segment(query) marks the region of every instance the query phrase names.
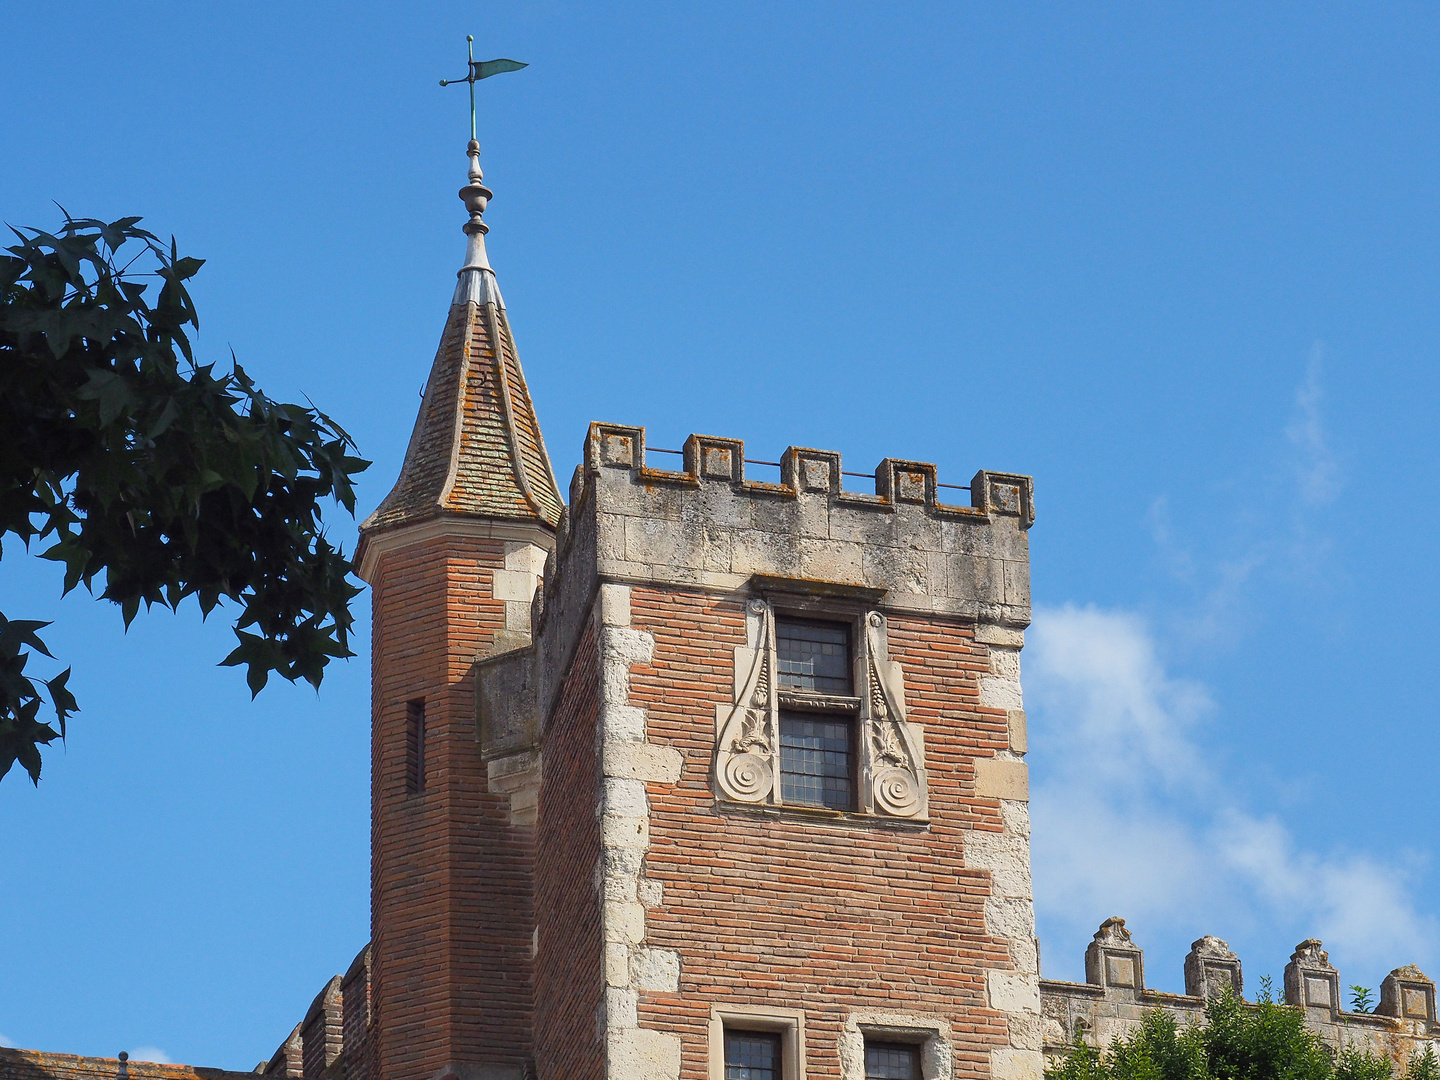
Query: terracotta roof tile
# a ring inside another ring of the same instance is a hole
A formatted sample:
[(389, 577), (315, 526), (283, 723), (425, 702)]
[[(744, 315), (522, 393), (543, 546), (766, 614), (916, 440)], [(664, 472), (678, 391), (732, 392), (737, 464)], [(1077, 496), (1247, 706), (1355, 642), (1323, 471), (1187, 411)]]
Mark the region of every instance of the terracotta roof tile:
[[(114, 1080), (121, 1075), (121, 1064), (117, 1058), (88, 1057), (0, 1047), (0, 1080)], [(127, 1061), (126, 1074), (132, 1080), (255, 1080), (255, 1074), (181, 1065)]]
[(558, 524), (562, 504), (503, 306), (491, 303), (458, 302), (451, 307), (396, 487), (361, 526), (366, 531), (388, 528), (444, 514), (457, 514)]

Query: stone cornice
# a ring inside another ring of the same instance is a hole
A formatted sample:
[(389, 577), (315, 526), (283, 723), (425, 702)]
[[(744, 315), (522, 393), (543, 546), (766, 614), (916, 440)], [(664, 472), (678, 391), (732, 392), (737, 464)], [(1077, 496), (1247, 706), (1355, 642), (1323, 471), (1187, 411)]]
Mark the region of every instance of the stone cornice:
[(415, 523), (362, 534), (357, 553), (356, 563), (358, 576), (369, 584), (381, 557), (385, 554), (441, 537), (454, 537), (492, 539), (533, 543), (549, 552), (555, 548), (554, 531), (541, 523), (452, 515), (440, 515)]

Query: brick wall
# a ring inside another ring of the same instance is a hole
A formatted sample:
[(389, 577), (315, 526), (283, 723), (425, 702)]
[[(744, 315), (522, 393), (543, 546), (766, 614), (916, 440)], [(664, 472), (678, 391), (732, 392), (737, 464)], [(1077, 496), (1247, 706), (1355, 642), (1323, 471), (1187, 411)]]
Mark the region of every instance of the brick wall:
[[(375, 1075), (391, 1080), (430, 1080), (446, 1065), (523, 1065), (530, 1057), (533, 828), (510, 825), (506, 797), (489, 793), (475, 732), (472, 666), (504, 628), (505, 604), (492, 598), (491, 572), (504, 566), (504, 543), (475, 537), (443, 536), (384, 553), (372, 576), (374, 623), (372, 650), (372, 994)], [(406, 705), (417, 698), (426, 702), (425, 792), (406, 793)]]
[(968, 830), (1002, 831), (999, 802), (974, 797), (974, 760), (1007, 748), (1006, 714), (979, 706), (978, 676), (991, 670), (986, 651), (962, 622), (891, 615), (890, 651), (904, 669), (911, 721), (925, 725), (931, 820), (929, 826), (801, 811), (767, 811), (716, 804), (710, 781), (716, 703), (731, 701), (734, 647), (745, 643), (743, 600), (680, 590), (633, 588), (632, 625), (655, 636), (654, 664), (632, 668), (629, 700), (646, 708), (648, 740), (682, 750), (686, 761), (679, 785), (650, 784), (650, 846), (644, 874), (663, 885), (663, 902), (647, 914), (647, 942), (680, 953), (679, 994), (641, 992), (640, 1023), (681, 1035), (683, 1078), (707, 1077), (707, 1026), (712, 1002), (805, 1009), (809, 1075), (839, 1076), (837, 1048), (845, 1015), (852, 1009), (904, 1010), (946, 1016), (955, 1041), (955, 1076), (990, 1076), (990, 1049), (1009, 1043), (1005, 1017), (987, 1004), (985, 970), (1011, 967), (1007, 944), (984, 929), (989, 872), (965, 869), (964, 850)]
[(342, 1074), (345, 1080), (367, 1080), (371, 1074), (370, 1065), (371, 1048), (369, 1038), (371, 1023), (370, 979), (370, 948), (368, 944), (355, 958), (342, 980), (342, 1029), (343, 1033)]
[(343, 1033), (342, 976), (334, 976), (312, 1003), (300, 1028), (302, 1071), (303, 1080), (339, 1080)]
[(600, 1080), (604, 1072), (601, 1044), (597, 1034), (597, 1012), (602, 1002), (600, 905), (595, 883), (601, 849), (598, 813), (599, 769), (596, 728), (600, 704), (600, 685), (594, 625), (584, 631), (546, 731), (536, 869), (536, 902), (539, 931), (536, 965), (536, 1064), (541, 1080)]

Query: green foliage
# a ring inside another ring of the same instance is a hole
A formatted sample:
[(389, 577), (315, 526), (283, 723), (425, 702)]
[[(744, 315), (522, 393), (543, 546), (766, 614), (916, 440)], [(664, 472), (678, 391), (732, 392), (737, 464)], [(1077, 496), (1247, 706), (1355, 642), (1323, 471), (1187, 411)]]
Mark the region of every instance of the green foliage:
[[(1229, 992), (1207, 1003), (1204, 1023), (1180, 1027), (1173, 1016), (1157, 1009), (1146, 1013), (1139, 1030), (1127, 1038), (1116, 1039), (1102, 1052), (1078, 1040), (1064, 1058), (1046, 1071), (1046, 1080), (1393, 1080), (1394, 1072), (1390, 1059), (1352, 1044), (1333, 1056), (1306, 1023), (1302, 1010), (1276, 1003), (1269, 979), (1264, 979), (1258, 1002), (1248, 1006)], [(1411, 1057), (1404, 1080), (1440, 1080), (1440, 1063), (1431, 1047)]]
[(1351, 992), (1351, 1011), (1359, 1013), (1372, 1013), (1374, 1003), (1371, 989), (1357, 984), (1351, 984), (1349, 988)]
[(1207, 1003), (1204, 1033), (1210, 1073), (1217, 1080), (1330, 1080), (1333, 1067), (1331, 1058), (1320, 1039), (1306, 1024), (1302, 1010), (1275, 1003), (1271, 983), (1266, 978), (1256, 1004), (1247, 1008), (1234, 994), (1225, 994)]
[[(175, 607), (193, 594), (204, 617), (225, 599), (240, 605), (234, 629), (240, 643), (221, 663), (246, 666), (252, 697), (274, 674), (318, 685), (330, 659), (350, 656), (351, 563), (326, 540), (319, 504), (331, 498), (354, 514), (353, 477), (367, 467), (344, 430), (315, 408), (274, 402), (236, 364), (229, 375), (195, 363), (189, 334), (199, 323), (185, 284), (202, 266), (126, 218), (112, 223), (68, 218), (58, 234), (12, 230), (20, 241), (0, 255), (0, 537), (49, 541), (41, 556), (64, 564), (66, 593), (81, 583), (119, 605), (127, 628), (142, 605)], [(18, 761), (38, 784), (41, 746), (63, 737), (76, 705), (65, 685), (69, 672), (42, 682), (59, 729), (40, 721), (41, 690), (24, 670), (31, 651), (50, 655), (36, 632), (46, 624), (0, 618), (0, 778)]]
[(1412, 1054), (1407, 1064), (1407, 1080), (1440, 1080), (1440, 1061), (1436, 1055), (1432, 1044), (1427, 1044), (1423, 1053), (1419, 1052)]
[(1345, 1047), (1337, 1057), (1334, 1066), (1334, 1080), (1393, 1080), (1393, 1066), (1389, 1059), (1367, 1049), (1361, 1049), (1352, 1044)]
[(1063, 1059), (1046, 1069), (1046, 1080), (1111, 1080), (1113, 1074), (1106, 1056), (1077, 1036), (1076, 1040)]

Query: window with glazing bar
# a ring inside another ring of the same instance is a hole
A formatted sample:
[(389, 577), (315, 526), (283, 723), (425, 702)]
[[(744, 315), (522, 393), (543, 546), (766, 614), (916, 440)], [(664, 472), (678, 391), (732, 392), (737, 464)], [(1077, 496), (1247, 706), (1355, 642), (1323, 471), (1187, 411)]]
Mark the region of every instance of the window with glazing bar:
[(851, 693), (850, 630), (846, 624), (783, 619), (776, 620), (776, 640), (780, 687), (825, 694), (847, 695)]
[(725, 1080), (782, 1080), (781, 1061), (781, 1038), (779, 1034), (770, 1033), (726, 1030), (725, 1035)]
[(865, 1047), (865, 1080), (920, 1080), (919, 1047), (913, 1044), (895, 1043), (872, 1043), (867, 1040)]
[(775, 621), (779, 687), (799, 691), (810, 698), (816, 711), (808, 711), (801, 696), (780, 711), (780, 748), (781, 798), (785, 804), (845, 811), (854, 808), (855, 731), (856, 721), (854, 713), (836, 709), (824, 699), (852, 693), (850, 628), (847, 624), (785, 619)]

